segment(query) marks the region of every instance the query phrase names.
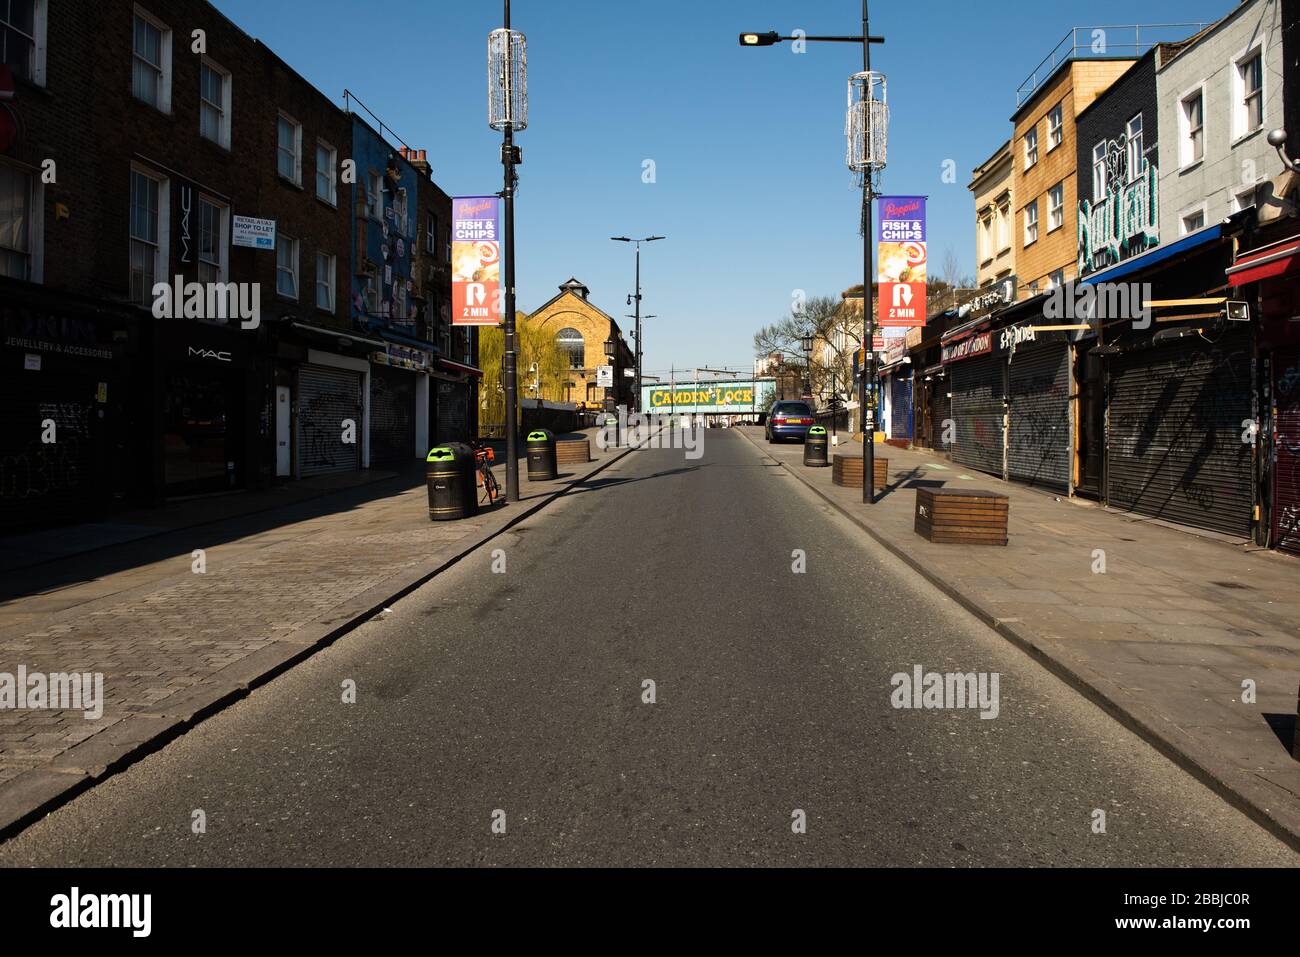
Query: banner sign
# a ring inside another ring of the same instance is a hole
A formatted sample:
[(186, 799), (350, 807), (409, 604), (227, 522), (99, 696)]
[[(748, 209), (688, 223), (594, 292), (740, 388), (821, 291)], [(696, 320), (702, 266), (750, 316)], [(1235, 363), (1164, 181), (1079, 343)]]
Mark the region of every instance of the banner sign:
[(274, 251), (276, 248), (276, 221), (235, 215), (232, 219), (232, 246)]
[(909, 327), (924, 326), (926, 319), (927, 246), (926, 237), (926, 198), (919, 196), (880, 197), (880, 218), (877, 260), (879, 291), (878, 323), (882, 327)]
[(502, 322), (502, 303), (500, 293), (501, 240), (500, 229), (500, 200), (495, 195), (453, 198), (452, 287), (453, 302), (452, 321), (453, 326), (495, 326)]
[(947, 364), (974, 357), (990, 354), (993, 350), (993, 335), (989, 330), (971, 335), (959, 341), (943, 345), (941, 351), (942, 363)]
[(642, 387), (642, 410), (648, 413), (750, 414), (764, 412), (775, 396), (776, 384), (772, 379), (699, 383), (693, 382), (672, 385), (650, 385)]

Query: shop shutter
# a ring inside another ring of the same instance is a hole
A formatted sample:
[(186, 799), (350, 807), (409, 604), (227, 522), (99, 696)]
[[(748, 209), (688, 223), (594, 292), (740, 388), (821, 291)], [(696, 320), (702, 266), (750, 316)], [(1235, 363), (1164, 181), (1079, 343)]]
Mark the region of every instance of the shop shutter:
[(936, 450), (946, 450), (944, 444), (944, 432), (947, 422), (952, 419), (949, 393), (951, 386), (950, 376), (935, 375), (929, 383), (931, 405), (929, 447)]
[(1008, 475), (1013, 479), (1064, 491), (1068, 490), (1072, 453), (1070, 438), (1069, 393), (1069, 347), (1057, 342), (1053, 345), (1017, 349), (1009, 363)]
[(1116, 356), (1110, 364), (1107, 495), (1110, 506), (1190, 526), (1217, 531), (1243, 539), (1249, 536), (1253, 510), (1252, 446), (1243, 440), (1244, 421), (1251, 418), (1251, 350), (1244, 330), (1232, 329), (1214, 344), (1195, 338), (1181, 340), (1175, 345), (1154, 347)]
[(1278, 354), (1275, 359), (1275, 381), (1274, 392), (1277, 410), (1276, 424), (1277, 440), (1274, 473), (1274, 537), (1277, 548), (1300, 555), (1300, 351)]
[(895, 376), (891, 381), (891, 438), (897, 440), (909, 440), (912, 435), (913, 407), (912, 398), (912, 379)]
[(417, 373), (409, 371), (376, 365), (371, 368), (370, 446), (372, 467), (383, 469), (405, 469), (415, 457), (415, 402)]
[[(357, 372), (304, 364), (299, 370), (298, 445), (299, 476), (304, 477), (327, 473), (360, 470), (363, 420), (362, 376)], [(354, 443), (343, 442), (344, 421), (351, 419), (356, 424)]]
[(438, 443), (467, 441), (470, 437), (468, 433), (468, 386), (460, 383), (439, 382), (437, 400), (437, 439)]
[(957, 362), (950, 365), (952, 417), (956, 424), (956, 441), (951, 451), (953, 461), (999, 476), (1003, 475), (1004, 455), (1004, 400), (1003, 383), (1004, 361), (997, 357), (981, 357)]

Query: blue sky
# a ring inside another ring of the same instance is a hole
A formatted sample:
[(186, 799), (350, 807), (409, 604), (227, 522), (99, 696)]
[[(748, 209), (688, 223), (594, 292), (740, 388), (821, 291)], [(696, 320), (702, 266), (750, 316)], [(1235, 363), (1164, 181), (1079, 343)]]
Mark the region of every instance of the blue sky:
[[(845, 167), (843, 130), (847, 77), (861, 68), (860, 47), (811, 43), (800, 56), (787, 44), (765, 49), (742, 49), (735, 38), (743, 29), (847, 35), (860, 29), (860, 4), (843, 0), (514, 0), (514, 26), (529, 38), (530, 126), (517, 138), (524, 151), (518, 211), (518, 283), (521, 309), (540, 307), (573, 274), (591, 288), (593, 302), (622, 321), (633, 284), (633, 251), (609, 236), (667, 235), (643, 252), (643, 312), (660, 316), (646, 323), (646, 372), (698, 366), (752, 369), (752, 332), (788, 312), (793, 289), (831, 296), (862, 279), (858, 197)], [(1009, 137), (1016, 88), (1072, 26), (1217, 20), (1231, 9), (1232, 0), (1094, 0), (1090, 2), (875, 0), (870, 26), (888, 42), (873, 48), (873, 68), (887, 74), (892, 118), (884, 193), (930, 195), (930, 258), (937, 265), (951, 246), (966, 272), (974, 274), (973, 200), (966, 186), (972, 169)], [(486, 126), (486, 35), (500, 24), (501, 4), (494, 1), (394, 0), (372, 5), (346, 0), (215, 0), (221, 10), (337, 101), (347, 86), (413, 147), (428, 149), (436, 181), (451, 195), (494, 193), (501, 187), (500, 137)], [(942, 182), (943, 162), (956, 162), (957, 183)], [(655, 162), (656, 183), (642, 183), (643, 162)]]

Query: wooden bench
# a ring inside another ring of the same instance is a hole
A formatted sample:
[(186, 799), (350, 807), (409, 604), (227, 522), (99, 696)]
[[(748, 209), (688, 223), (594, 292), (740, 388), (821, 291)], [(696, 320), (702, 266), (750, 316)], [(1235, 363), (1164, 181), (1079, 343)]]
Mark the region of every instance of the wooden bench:
[(948, 488), (933, 489), (917, 488), (915, 509), (915, 532), (933, 543), (989, 545), (1008, 545), (1007, 523), (1009, 510), (1009, 498), (1005, 495), (980, 489)]
[(585, 438), (556, 439), (556, 455), (557, 465), (569, 465), (591, 462), (590, 447), (590, 438)]
[[(854, 456), (835, 454), (833, 460), (832, 478), (835, 485), (853, 488), (863, 488), (864, 460), (862, 456)], [(884, 489), (888, 483), (888, 459), (877, 455), (874, 460), (874, 485), (876, 490)]]

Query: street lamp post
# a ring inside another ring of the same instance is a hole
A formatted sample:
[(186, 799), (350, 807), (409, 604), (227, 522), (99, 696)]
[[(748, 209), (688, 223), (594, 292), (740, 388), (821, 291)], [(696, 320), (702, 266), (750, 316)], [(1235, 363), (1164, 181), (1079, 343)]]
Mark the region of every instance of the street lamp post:
[(850, 168), (862, 175), (863, 235), (864, 366), (859, 388), (860, 412), (862, 419), (864, 467), (863, 500), (865, 504), (875, 504), (874, 457), (875, 408), (868, 409), (868, 396), (875, 402), (876, 361), (874, 349), (875, 325), (871, 247), (873, 224), (874, 177), (884, 166), (884, 131), (879, 127), (888, 115), (882, 100), (874, 99), (877, 88), (883, 93), (883, 77), (870, 71), (870, 45), (885, 42), (884, 37), (870, 35), (868, 0), (862, 0), (862, 33), (858, 36), (782, 36), (774, 31), (741, 33), (739, 37), (740, 46), (763, 47), (797, 39), (816, 42), (860, 43), (863, 51), (863, 73), (850, 79), (850, 91), (861, 93), (860, 100), (851, 102), (848, 127)]
[(611, 237), (612, 241), (634, 243), (636, 248), (635, 283), (635, 294), (629, 298), (629, 304), (635, 300), (635, 336), (636, 344), (633, 407), (636, 412), (641, 412), (642, 342), (642, 334), (640, 309), (642, 299), (640, 277), (640, 256), (641, 244), (662, 240), (667, 237), (661, 236), (652, 236), (640, 239), (634, 239), (627, 237)]
[(501, 156), (504, 169), (504, 187), (501, 194), (504, 208), (504, 368), (506, 461), (505, 465), (507, 501), (520, 501), (518, 459), (518, 406), (515, 259), (515, 198), (518, 181), (516, 168), (522, 161), (522, 152), (513, 142), (514, 132), (527, 127), (526, 41), (523, 34), (511, 29), (510, 0), (504, 0), (504, 25), (489, 35), (489, 126), (503, 133)]

